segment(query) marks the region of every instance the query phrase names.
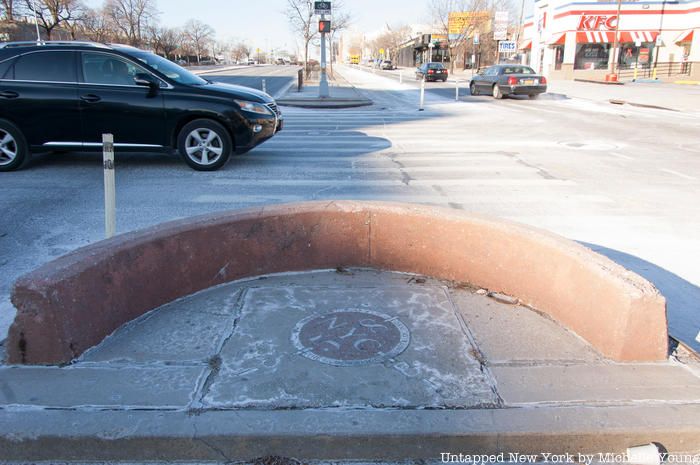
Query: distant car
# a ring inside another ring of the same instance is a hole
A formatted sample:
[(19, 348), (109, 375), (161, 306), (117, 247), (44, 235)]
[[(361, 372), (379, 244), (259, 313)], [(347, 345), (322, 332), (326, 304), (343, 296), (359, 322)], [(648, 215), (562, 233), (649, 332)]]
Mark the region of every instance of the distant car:
[(257, 63), (253, 60), (250, 60), (250, 58), (247, 62), (248, 65), (254, 65)]
[(495, 99), (500, 99), (507, 95), (527, 95), (531, 98), (535, 98), (540, 94), (547, 92), (547, 81), (545, 77), (537, 74), (533, 69), (527, 66), (519, 65), (509, 65), (495, 65), (479, 71), (479, 73), (473, 77), (470, 83), (470, 91), (472, 95), (487, 94), (491, 94)]
[(428, 62), (430, 63), (425, 63), (416, 69), (416, 80), (435, 81), (440, 80), (444, 82), (448, 79), (448, 72), (442, 63), (432, 62)]
[(177, 60), (176, 64), (179, 64), (177, 65), (183, 66), (188, 64), (186, 60), (180, 59), (181, 60)]
[(381, 64), (380, 66), (382, 70), (392, 70), (396, 68), (390, 60), (384, 60)]

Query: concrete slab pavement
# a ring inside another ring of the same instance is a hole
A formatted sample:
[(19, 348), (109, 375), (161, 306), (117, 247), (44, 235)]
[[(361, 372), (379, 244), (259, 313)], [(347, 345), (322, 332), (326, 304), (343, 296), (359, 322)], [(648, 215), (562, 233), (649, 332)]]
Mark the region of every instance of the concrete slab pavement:
[(333, 78), (329, 79), (329, 92), (330, 96), (326, 98), (320, 98), (318, 80), (311, 80), (305, 83), (300, 92), (295, 85), (290, 87), (286, 93), (277, 99), (278, 104), (285, 106), (299, 107), (304, 108), (351, 108), (369, 106), (373, 104), (372, 100), (360, 91), (342, 76), (341, 72), (336, 67)]
[(678, 361), (650, 364), (615, 364), (604, 359), (576, 335), (527, 308), (498, 302), (476, 289), (415, 275), (360, 269), (274, 275), (225, 284), (168, 304), (126, 325), (68, 368), (0, 367), (0, 460), (112, 460), (236, 461), (269, 455), (324, 460), (439, 460), (441, 452), (498, 453), (624, 452), (628, 446), (658, 440), (672, 452), (700, 449), (700, 374)]

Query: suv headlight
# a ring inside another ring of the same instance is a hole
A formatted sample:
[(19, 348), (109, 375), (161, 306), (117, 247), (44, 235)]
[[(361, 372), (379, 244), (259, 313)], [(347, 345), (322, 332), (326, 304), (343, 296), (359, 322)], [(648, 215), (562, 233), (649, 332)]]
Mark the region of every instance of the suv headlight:
[(265, 105), (260, 103), (241, 100), (234, 100), (235, 104), (236, 102), (242, 110), (247, 111), (253, 113), (265, 115), (273, 115), (272, 111)]

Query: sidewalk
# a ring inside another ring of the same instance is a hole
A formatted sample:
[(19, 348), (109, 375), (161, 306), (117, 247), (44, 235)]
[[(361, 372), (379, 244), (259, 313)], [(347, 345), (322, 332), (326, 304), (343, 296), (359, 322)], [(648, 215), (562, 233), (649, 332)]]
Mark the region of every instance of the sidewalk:
[(300, 93), (296, 85), (292, 86), (286, 94), (277, 100), (277, 103), (284, 106), (290, 106), (308, 108), (349, 108), (373, 105), (372, 101), (359, 91), (342, 76), (336, 68), (334, 71), (334, 78), (329, 78), (329, 91), (330, 97), (324, 98), (319, 98), (319, 84), (317, 79), (306, 81)]
[(68, 367), (0, 367), (0, 460), (246, 460), (267, 455), (333, 460), (342, 459), (386, 460), (439, 458), (441, 452), (498, 453), (623, 452), (629, 446), (659, 441), (673, 454), (700, 449), (700, 373), (694, 361), (617, 364), (604, 359), (584, 341), (555, 322), (503, 296), (488, 297), (486, 291), (410, 274), (341, 268), (337, 270), (277, 275), (226, 284), (180, 299), (127, 324)]

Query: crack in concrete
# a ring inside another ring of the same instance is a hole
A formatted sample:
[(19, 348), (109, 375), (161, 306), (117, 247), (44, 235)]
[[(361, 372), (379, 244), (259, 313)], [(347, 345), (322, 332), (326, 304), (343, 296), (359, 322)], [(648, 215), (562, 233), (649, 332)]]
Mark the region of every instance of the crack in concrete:
[(245, 288), (239, 292), (236, 300), (233, 305), (234, 309), (233, 321), (229, 330), (225, 337), (223, 337), (218, 346), (216, 352), (207, 360), (208, 366), (204, 376), (198, 381), (190, 403), (187, 409), (194, 415), (200, 414), (204, 409), (204, 399), (208, 393), (212, 385), (220, 373), (222, 362), (221, 353), (227, 342), (230, 340), (239, 324), (242, 310), (242, 304), (249, 289)]

